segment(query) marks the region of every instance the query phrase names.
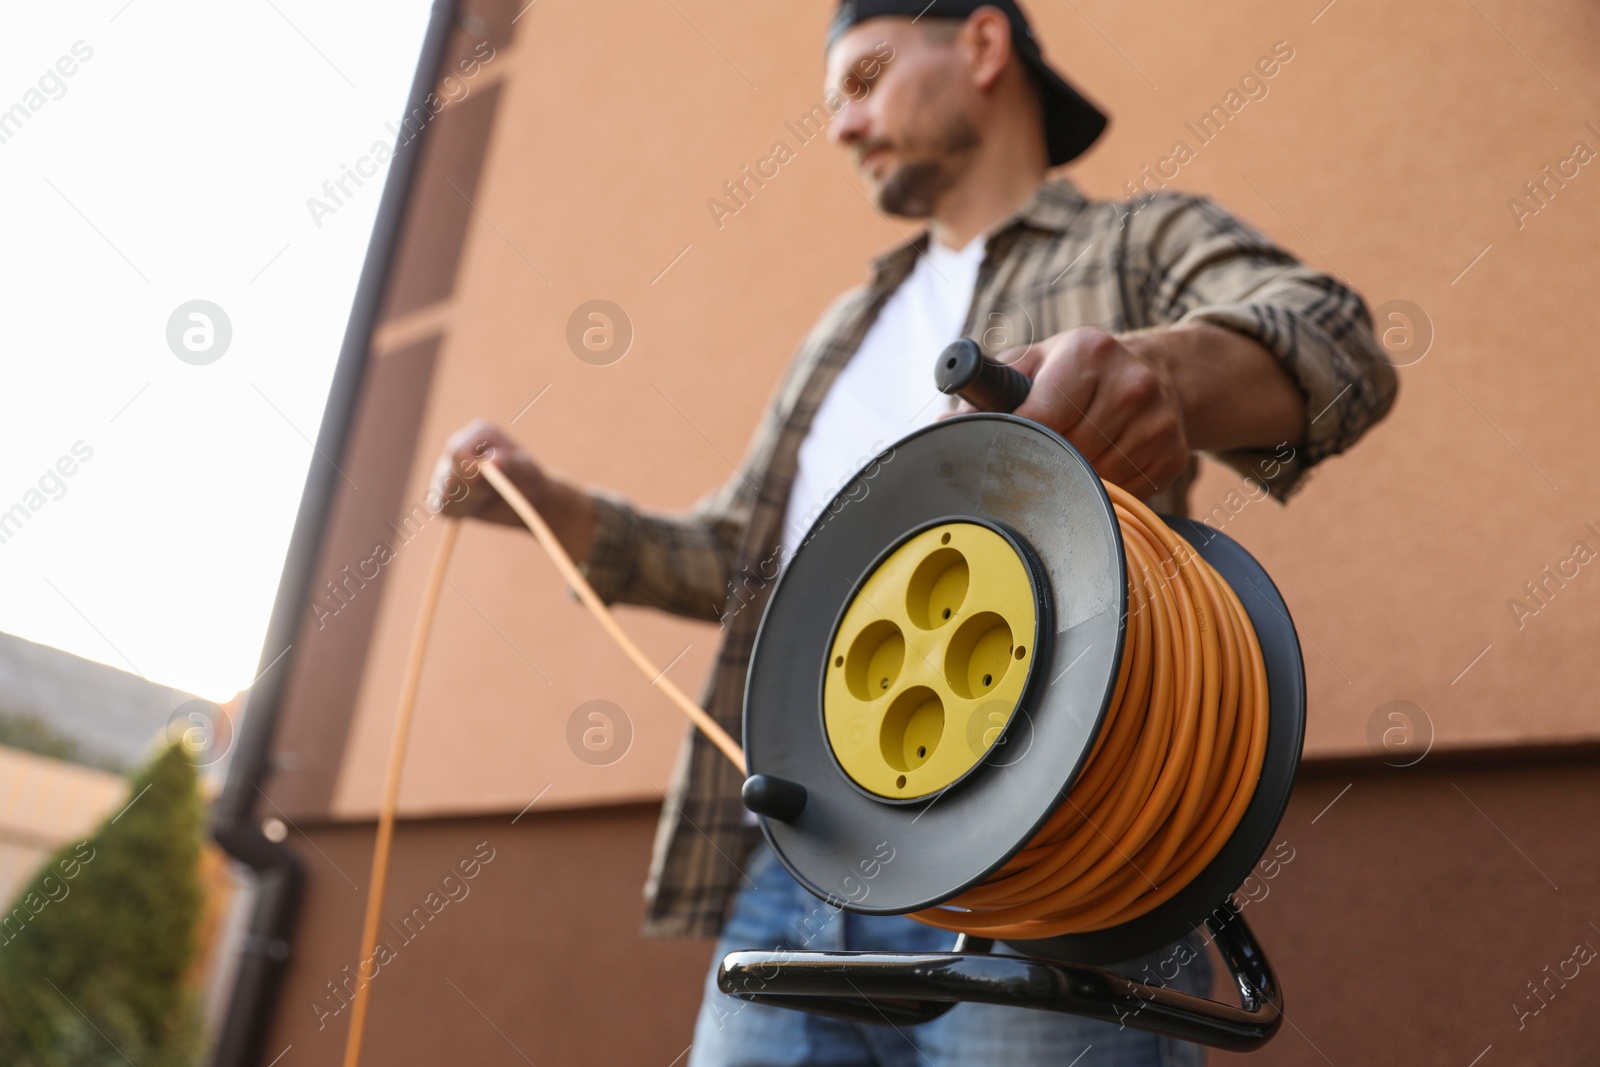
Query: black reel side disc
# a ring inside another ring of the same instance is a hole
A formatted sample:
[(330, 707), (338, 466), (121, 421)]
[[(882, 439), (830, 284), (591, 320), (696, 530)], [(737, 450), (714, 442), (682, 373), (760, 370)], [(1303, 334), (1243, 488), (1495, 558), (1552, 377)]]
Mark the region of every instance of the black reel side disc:
[[(1111, 697), (1122, 648), (1122, 625), (1127, 599), (1122, 548), (1110, 502), (1097, 476), (1077, 452), (1049, 430), (1010, 416), (979, 414), (947, 420), (903, 439), (876, 462), (872, 478), (845, 486), (841, 508), (824, 513), (779, 579), (758, 633), (746, 686), (744, 737), (750, 771), (797, 782), (807, 790), (806, 806), (793, 823), (764, 818), (762, 827), (781, 860), (810, 892), (868, 914), (897, 914), (934, 905), (983, 880), (1018, 848), (1059, 804), (1092, 744)], [(1041, 560), (1055, 630), (1047, 654), (1031, 665), (1043, 683), (1010, 720), (982, 765), (957, 784), (916, 805), (891, 804), (867, 797), (842, 777), (821, 724), (821, 680), (839, 613), (883, 551), (920, 526), (963, 516), (978, 516), (1014, 532)], [(895, 858), (881, 865), (862, 897), (861, 866), (882, 855), (885, 842)], [(1069, 666), (1080, 682), (1064, 686), (1055, 680)]]

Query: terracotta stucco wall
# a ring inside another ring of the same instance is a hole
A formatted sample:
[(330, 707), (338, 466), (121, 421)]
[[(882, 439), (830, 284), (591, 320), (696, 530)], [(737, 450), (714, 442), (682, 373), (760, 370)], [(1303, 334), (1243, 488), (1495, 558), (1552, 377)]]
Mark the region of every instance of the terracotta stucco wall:
[[(1404, 352), (1399, 407), (1367, 442), (1321, 469), (1289, 508), (1244, 499), (1231, 475), (1208, 469), (1192, 504), (1258, 555), (1284, 592), (1303, 635), (1311, 697), (1308, 766), (1280, 834), (1297, 856), (1250, 914), (1285, 982), (1291, 1026), (1255, 1063), (1589, 1063), (1595, 998), (1580, 978), (1521, 1027), (1514, 1006), (1583, 939), (1597, 885), (1580, 827), (1594, 825), (1593, 763), (1500, 767), (1448, 761), (1448, 749), (1592, 739), (1598, 579), (1585, 563), (1533, 602), (1523, 587), (1600, 540), (1600, 490), (1593, 467), (1597, 177), (1586, 163), (1519, 221), (1506, 202), (1583, 143), (1600, 152), (1600, 96), (1592, 73), (1600, 16), (1572, 0), (1530, 9), (1502, 2), (1146, 4), (1033, 5), (1049, 53), (1115, 114), (1109, 138), (1070, 173), (1090, 195), (1113, 195), (1189, 143), (1174, 185), (1216, 197), (1308, 261), (1351, 280), (1383, 314), (1379, 328), (1432, 337)], [(835, 149), (796, 142), (784, 127), (820, 100), (820, 37), (829, 7), (629, 3), (574, 5), (477, 4), (497, 50), (467, 99), (438, 118), (347, 471), (372, 495), (340, 500), (321, 568), (329, 579), (388, 539), (396, 557), (323, 628), (308, 607), (270, 793), (296, 818), (311, 888), (270, 1056), (291, 1042), (306, 1062), (336, 1062), (343, 1031), (311, 1007), (354, 953), (376, 801), (407, 637), (439, 522), (404, 540), (386, 525), (422, 502), (429, 462), (447, 431), (479, 414), (507, 424), (556, 470), (662, 508), (681, 508), (730, 475), (770, 388), (799, 338), (834, 294), (862, 278), (866, 259), (916, 230), (871, 210)], [(519, 1062), (509, 1043), (536, 1062), (671, 1062), (685, 1047), (709, 946), (641, 942), (634, 933), (653, 817), (683, 730), (675, 713), (600, 637), (526, 536), (474, 527), (457, 550), (417, 713), (387, 915), (398, 916), (480, 840), (498, 857), (378, 981), (368, 1048), (395, 1062)], [(688, 689), (705, 674), (715, 628), (624, 610), (624, 625)], [(581, 362), (566, 345), (568, 317), (594, 298), (621, 305), (634, 331), (627, 355), (608, 367)], [(579, 760), (566, 739), (573, 710), (595, 698), (619, 704), (635, 732), (628, 754), (604, 767)], [(784, 137), (796, 158), (719, 229), (705, 202)], [(1205, 145), (1188, 129), (1281, 42), (1294, 52)], [(1351, 770), (1335, 760), (1408, 723), (1407, 743), (1435, 748), (1417, 768)]]
[[(1600, 820), (1592, 760), (1580, 763), (1493, 767), (1427, 761), (1413, 769), (1331, 767), (1305, 775), (1278, 834), (1272, 855), (1285, 859), (1248, 885), (1244, 912), (1280, 976), (1288, 1021), (1267, 1048), (1246, 1056), (1213, 1054), (1213, 1066), (1289, 1067), (1386, 1063), (1431, 1067), (1505, 1064), (1586, 1067), (1594, 1062), (1600, 982), (1572, 958), (1578, 944), (1600, 947), (1592, 906), (1600, 885), (1590, 851), (1574, 847), (1570, 827)], [(407, 1065), (458, 1062), (490, 1064), (672, 1064), (688, 1047), (711, 943), (646, 941), (636, 937), (637, 895), (655, 812), (643, 805), (596, 812), (530, 813), (512, 826), (509, 815), (407, 822), (399, 832), (385, 918), (399, 924), (457, 862), (486, 841), (496, 856), (410, 940), (383, 927), (396, 955), (375, 976), (366, 1039), (367, 1061)], [(338, 1064), (350, 1015), (326, 983), (338, 985), (355, 955), (362, 902), (334, 866), (363, 883), (373, 826), (310, 827), (311, 839), (292, 838), (314, 878), (312, 893), (264, 1062), (292, 1045), (284, 1063)]]
[[(1445, 747), (1591, 737), (1599, 581), (1573, 559), (1578, 541), (1600, 551), (1600, 480), (1593, 471), (1595, 227), (1600, 167), (1566, 163), (1578, 141), (1600, 152), (1600, 101), (1590, 63), (1600, 23), (1587, 6), (1421, 3), (1396, 8), (1342, 0), (1332, 5), (1034, 5), (1047, 51), (1115, 115), (1110, 136), (1070, 173), (1089, 194), (1115, 195), (1127, 180), (1177, 166), (1176, 186), (1212, 195), (1314, 265), (1346, 277), (1367, 295), (1397, 345), (1407, 325), (1432, 337), (1406, 353), (1396, 413), (1353, 453), (1329, 462), (1290, 506), (1244, 501), (1231, 474), (1208, 470), (1192, 502), (1261, 558), (1285, 593), (1304, 637), (1311, 696), (1309, 755), (1366, 752), (1371, 717), (1389, 700), (1411, 701), (1413, 721)], [(406, 467), (392, 511), (421, 503), (432, 456), (448, 430), (479, 414), (506, 424), (555, 470), (661, 508), (682, 508), (731, 474), (769, 390), (801, 335), (836, 292), (862, 278), (867, 258), (916, 231), (912, 223), (885, 220), (862, 197), (841, 153), (819, 140), (802, 145), (786, 125), (820, 100), (820, 36), (829, 8), (614, 3), (528, 9), (505, 35), (455, 122), (479, 132), (430, 165), (472, 172), (424, 182), (417, 208), (459, 218), (448, 284), (414, 286), (383, 328), (377, 360), (396, 360), (436, 336), (425, 405), (395, 408), (409, 439), (372, 456), (378, 468)], [(424, 685), (402, 807), (414, 814), (517, 809), (542, 790), (551, 806), (657, 797), (682, 734), (674, 712), (603, 640), (526, 536), (474, 527), (462, 538)], [(303, 808), (360, 817), (375, 806), (405, 644), (438, 524), (429, 525), (384, 569), (367, 643), (318, 667), (344, 678), (339, 702), (312, 701), (330, 675), (305, 675), (288, 719), (354, 712), (346, 737), (305, 747), (325, 778)], [(713, 628), (626, 611), (627, 626), (686, 688), (703, 676), (718, 635)], [(636, 732), (629, 755), (602, 769), (575, 760), (564, 735), (572, 710), (596, 697), (621, 706)], [(569, 316), (593, 298), (620, 304), (633, 327), (627, 356), (606, 367), (580, 361), (565, 340)], [(720, 228), (706, 201), (782, 138), (796, 157)], [(1519, 221), (1506, 204), (1548, 164), (1574, 175)], [(1541, 605), (1524, 591), (1547, 564), (1568, 574)], [(1192, 127), (1215, 105), (1239, 108), (1205, 144)], [(1241, 81), (1277, 48), (1273, 77)], [(384, 530), (370, 517), (345, 554)], [(1171, 163), (1182, 139), (1193, 159)]]

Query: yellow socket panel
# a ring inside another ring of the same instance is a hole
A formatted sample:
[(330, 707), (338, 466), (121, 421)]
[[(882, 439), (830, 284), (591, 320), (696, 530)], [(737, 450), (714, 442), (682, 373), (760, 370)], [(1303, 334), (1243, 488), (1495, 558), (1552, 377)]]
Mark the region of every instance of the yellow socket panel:
[(1037, 615), (1029, 572), (1015, 548), (996, 531), (971, 522), (951, 522), (922, 531), (890, 554), (868, 578), (845, 611), (831, 648), (823, 696), (824, 725), (832, 750), (843, 769), (862, 789), (889, 799), (913, 799), (934, 793), (964, 776), (989, 751), (1011, 717), (1022, 694), (1036, 643)]

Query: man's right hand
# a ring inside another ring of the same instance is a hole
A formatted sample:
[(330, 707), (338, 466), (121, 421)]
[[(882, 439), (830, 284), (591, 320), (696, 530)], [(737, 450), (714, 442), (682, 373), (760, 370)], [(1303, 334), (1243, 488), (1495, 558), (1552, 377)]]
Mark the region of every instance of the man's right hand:
[(577, 563), (587, 559), (594, 529), (594, 504), (587, 492), (547, 475), (527, 452), (499, 427), (479, 418), (451, 435), (435, 467), (430, 489), (442, 499), (441, 513), (456, 518), (471, 518), (522, 528), (521, 520), (480, 471), (481, 463), (492, 460), (539, 512)]

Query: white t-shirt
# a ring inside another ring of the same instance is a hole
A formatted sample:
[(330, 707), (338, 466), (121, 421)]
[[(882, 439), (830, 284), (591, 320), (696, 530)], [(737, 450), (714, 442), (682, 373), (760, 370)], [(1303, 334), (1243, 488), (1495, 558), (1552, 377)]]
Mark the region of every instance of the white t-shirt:
[(986, 235), (978, 235), (961, 250), (951, 250), (932, 240), (908, 277), (888, 299), (856, 353), (838, 375), (819, 408), (798, 453), (798, 467), (787, 506), (782, 535), (782, 561), (786, 564), (819, 514), (857, 471), (890, 445), (951, 409), (951, 402), (934, 385), (934, 366), (942, 349), (960, 338), (986, 245)]

